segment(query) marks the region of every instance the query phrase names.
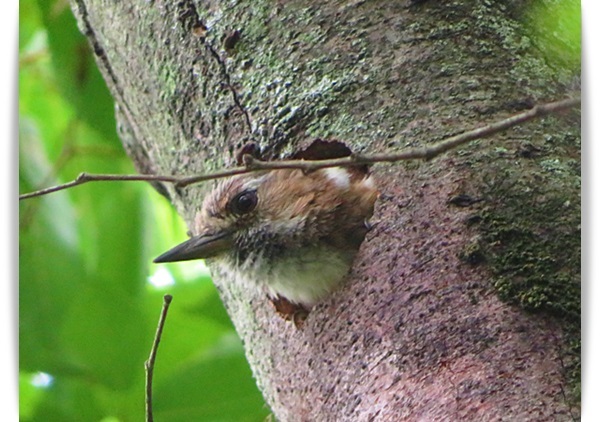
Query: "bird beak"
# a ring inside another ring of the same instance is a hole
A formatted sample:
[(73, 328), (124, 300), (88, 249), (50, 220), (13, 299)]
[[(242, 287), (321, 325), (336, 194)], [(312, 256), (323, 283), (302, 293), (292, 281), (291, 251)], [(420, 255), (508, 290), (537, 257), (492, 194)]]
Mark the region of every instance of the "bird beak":
[(216, 234), (206, 234), (195, 236), (169, 250), (153, 260), (154, 263), (161, 263), (202, 259), (213, 257), (231, 248), (233, 240), (231, 232), (221, 232)]

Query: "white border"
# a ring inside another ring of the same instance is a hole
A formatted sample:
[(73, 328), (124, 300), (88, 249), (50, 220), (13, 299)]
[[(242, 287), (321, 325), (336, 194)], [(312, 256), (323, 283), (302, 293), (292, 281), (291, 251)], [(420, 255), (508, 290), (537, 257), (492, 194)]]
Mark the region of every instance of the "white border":
[[(18, 129), (17, 99), (18, 45), (18, 1), (0, 1), (0, 22), (1, 56), (5, 64), (0, 67), (0, 92), (2, 96), (0, 115), (0, 127), (4, 134), (0, 143), (4, 153), (0, 154), (0, 182), (2, 186), (0, 229), (0, 267), (4, 272), (0, 286), (0, 341), (2, 354), (0, 358), (0, 382), (2, 387), (2, 420), (18, 420), (18, 285), (18, 207), (17, 203)], [(582, 421), (600, 421), (600, 401), (598, 397), (600, 390), (600, 289), (598, 285), (600, 272), (600, 260), (598, 256), (598, 231), (600, 215), (599, 195), (593, 193), (594, 187), (600, 186), (600, 164), (597, 144), (600, 140), (600, 56), (598, 49), (600, 42), (600, 3), (596, 0), (582, 0), (583, 60), (583, 124), (584, 148), (582, 153), (583, 185), (582, 239), (583, 243), (583, 287), (582, 291), (583, 309), (582, 319), (583, 339), (583, 381), (582, 385), (583, 405)]]
[(10, 421), (18, 421), (18, 271), (18, 127), (18, 1), (0, 1), (0, 52), (4, 65), (0, 66), (0, 91), (2, 99), (0, 107), (0, 127), (3, 134), (0, 139), (1, 150), (0, 157), (0, 181), (1, 185), (0, 214), (0, 264), (3, 274), (0, 280), (0, 341), (1, 349), (0, 363), (2, 408), (0, 419)]
[(582, 161), (582, 245), (583, 249), (582, 264), (582, 415), (582, 421), (600, 421), (600, 401), (597, 396), (600, 391), (600, 307), (600, 290), (598, 283), (600, 264), (598, 257), (598, 232), (600, 212), (597, 189), (600, 178), (600, 170), (598, 141), (600, 141), (600, 107), (598, 103), (600, 96), (600, 55), (598, 51), (599, 33), (600, 3), (596, 0), (582, 0), (582, 28), (583, 50), (582, 89), (582, 120), (583, 138)]

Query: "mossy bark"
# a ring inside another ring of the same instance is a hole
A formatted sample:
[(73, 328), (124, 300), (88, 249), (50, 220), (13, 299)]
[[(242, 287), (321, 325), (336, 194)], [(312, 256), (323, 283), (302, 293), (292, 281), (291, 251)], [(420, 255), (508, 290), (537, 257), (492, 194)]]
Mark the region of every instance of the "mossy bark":
[[(578, 416), (579, 268), (579, 115), (568, 113), (528, 124), (430, 161), (374, 167), (381, 190), (372, 229), (343, 288), (312, 312), (301, 331), (277, 318), (265, 299), (215, 274), (215, 283), (243, 341), (259, 387), (278, 420), (569, 420)], [(281, 158), (318, 137), (341, 139), (357, 152), (382, 152), (426, 144), (569, 94), (576, 70), (544, 57), (530, 26), (528, 1), (346, 1), (332, 2), (286, 1), (208, 2), (182, 1), (117, 2), (105, 0), (72, 0), (72, 6), (116, 101), (120, 136), (140, 172), (162, 174), (194, 174), (232, 165), (236, 149), (249, 140), (257, 142), (268, 158)], [(175, 190), (171, 185), (157, 185), (190, 224), (201, 203), (204, 185)], [(452, 201), (458, 194), (476, 201)]]

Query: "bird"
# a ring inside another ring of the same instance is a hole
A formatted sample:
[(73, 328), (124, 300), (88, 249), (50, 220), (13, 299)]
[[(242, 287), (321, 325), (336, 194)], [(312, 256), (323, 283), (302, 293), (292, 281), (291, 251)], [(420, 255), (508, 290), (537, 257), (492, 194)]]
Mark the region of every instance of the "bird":
[(374, 179), (367, 169), (359, 167), (331, 167), (308, 172), (297, 168), (259, 171), (222, 179), (206, 196), (193, 222), (191, 238), (154, 259), (155, 263), (205, 259), (229, 278), (242, 281), (249, 288), (260, 288), (275, 306), (277, 313), (289, 320), (304, 320), (312, 308), (336, 290), (348, 273), (354, 258), (369, 229), (369, 219), (372, 215), (378, 192)]

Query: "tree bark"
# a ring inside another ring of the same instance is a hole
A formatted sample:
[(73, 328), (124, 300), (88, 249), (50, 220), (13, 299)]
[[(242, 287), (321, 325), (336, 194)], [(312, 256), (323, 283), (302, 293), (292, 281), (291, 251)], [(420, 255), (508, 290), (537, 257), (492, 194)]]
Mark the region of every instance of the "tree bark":
[[(371, 229), (344, 286), (312, 311), (301, 331), (276, 316), (267, 300), (214, 273), (214, 281), (240, 335), (257, 382), (276, 418), (282, 421), (406, 420), (410, 421), (467, 420), (571, 420), (578, 417), (577, 376), (579, 252), (579, 115), (571, 113), (528, 124), (431, 161), (377, 166), (373, 169), (381, 191)], [(140, 173), (192, 175), (232, 165), (236, 150), (248, 141), (257, 142), (270, 160), (284, 157), (317, 138), (342, 140), (356, 152), (382, 152), (423, 145), (508, 116), (540, 102), (562, 99), (569, 90), (574, 71), (548, 62), (527, 32), (527, 1), (494, 2), (485, 0), (425, 1), (241, 1), (235, 2), (71, 0), (81, 29), (87, 35), (117, 106), (120, 137)], [(156, 187), (167, 196), (189, 224), (199, 208), (205, 185), (177, 189), (166, 184)]]

